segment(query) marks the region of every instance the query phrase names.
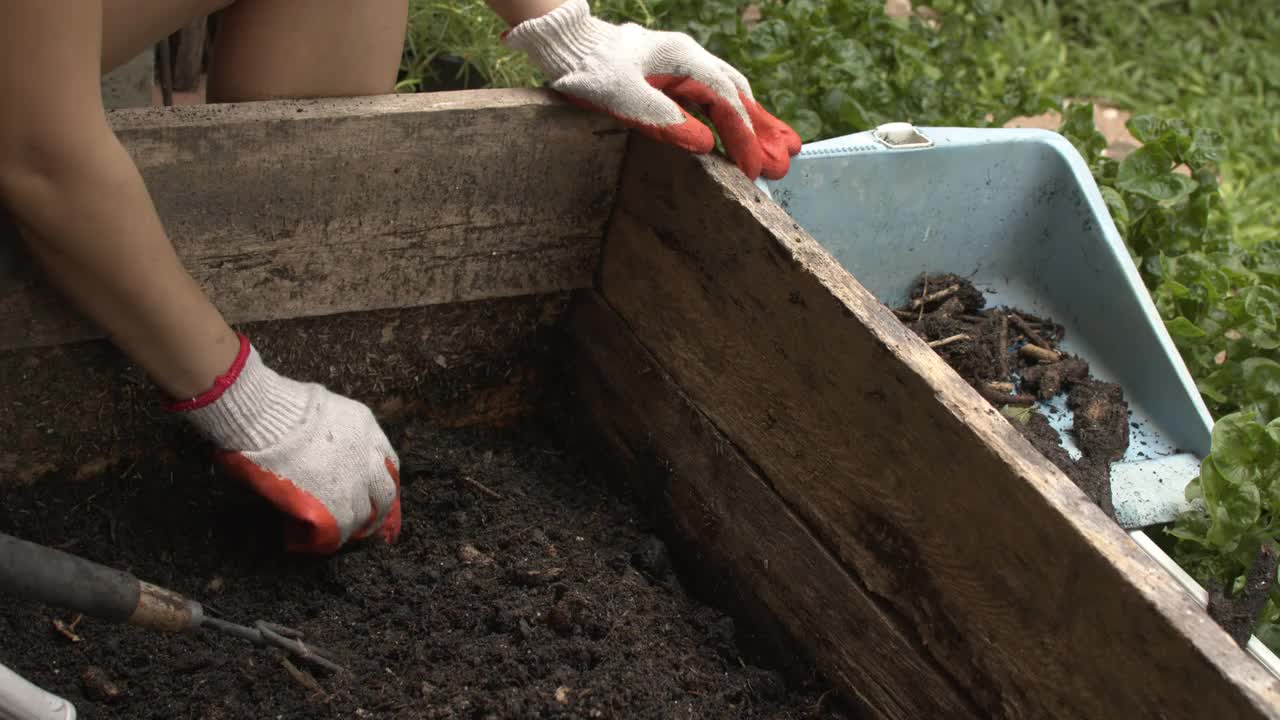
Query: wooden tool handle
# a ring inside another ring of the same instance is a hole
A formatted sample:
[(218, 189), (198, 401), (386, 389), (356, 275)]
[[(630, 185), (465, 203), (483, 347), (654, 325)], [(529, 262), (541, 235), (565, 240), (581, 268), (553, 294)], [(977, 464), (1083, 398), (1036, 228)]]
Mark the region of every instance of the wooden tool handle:
[(0, 592), (77, 612), (111, 622), (120, 622), (175, 632), (198, 626), (202, 614), (200, 606), (171, 591), (140, 581), (132, 575), (65, 552), (0, 533)]

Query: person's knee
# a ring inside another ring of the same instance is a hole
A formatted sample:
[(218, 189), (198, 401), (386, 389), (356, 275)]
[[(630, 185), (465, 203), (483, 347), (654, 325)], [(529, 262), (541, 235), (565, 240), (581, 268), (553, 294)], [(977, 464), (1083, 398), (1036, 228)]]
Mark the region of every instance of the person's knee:
[(46, 217), (58, 211), (59, 198), (67, 197), (69, 189), (79, 187), (92, 178), (103, 178), (105, 183), (113, 181), (116, 174), (103, 171), (111, 156), (111, 143), (118, 142), (104, 121), (100, 127), (89, 123), (72, 131), (60, 132), (48, 127), (0, 128), (0, 198), (11, 212), (20, 218), (38, 216)]
[(0, 197), (17, 212), (34, 197), (38, 197), (55, 177), (65, 174), (70, 159), (59, 147), (55, 140), (36, 133), (21, 133), (10, 132), (0, 134)]
[(408, 0), (381, 0), (376, 3), (357, 4), (335, 0), (319, 0), (308, 4), (305, 14), (288, 3), (278, 3), (267, 0), (236, 0), (234, 7), (220, 19), (205, 97), (212, 103), (299, 98), (371, 96), (393, 92), (402, 57), (408, 13)]
[(235, 4), (234, 0), (103, 0), (103, 21), (100, 71), (104, 73), (115, 69), (141, 54), (150, 53), (156, 44), (191, 22), (231, 8)]

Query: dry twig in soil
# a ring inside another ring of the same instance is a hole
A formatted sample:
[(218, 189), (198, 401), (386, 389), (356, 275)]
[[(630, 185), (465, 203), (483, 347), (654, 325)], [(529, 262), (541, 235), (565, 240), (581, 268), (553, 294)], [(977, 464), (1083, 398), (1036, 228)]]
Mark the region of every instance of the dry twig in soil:
[(976, 388), (983, 397), (997, 406), (1010, 405), (1030, 406), (1036, 404), (1036, 397), (1026, 394), (1010, 395), (1002, 392), (988, 385), (981, 385)]
[(960, 333), (938, 340), (928, 342), (928, 346), (934, 349), (962, 341), (969, 340), (970, 338), (969, 334)]
[(1023, 356), (1045, 363), (1053, 363), (1058, 362), (1063, 358), (1059, 352), (1032, 344), (1022, 345), (1019, 351)]
[(1028, 339), (1033, 344), (1047, 350), (1053, 350), (1053, 348), (1036, 330), (1031, 327), (1031, 325), (1018, 314), (1012, 314), (1009, 318)]
[(954, 284), (932, 294), (927, 294), (912, 300), (911, 308), (921, 308), (930, 303), (945, 299), (957, 293), (960, 289), (960, 285)]
[(286, 657), (281, 657), (280, 662), (284, 668), (292, 678), (305, 688), (311, 690), (326, 700), (329, 695), (308, 671), (299, 668), (295, 665)]
[(55, 618), (52, 621), (52, 625), (57, 632), (72, 642), (78, 643), (83, 640), (78, 634), (73, 631), (80, 622), (83, 616), (78, 613), (70, 623), (64, 623), (61, 619)]
[(472, 485), (486, 495), (497, 500), (502, 500), (503, 496), (489, 487), (469, 476), (463, 476), (463, 480)]
[(1008, 316), (1002, 312), (998, 312), (999, 322), (999, 329), (997, 341), (996, 355), (998, 362), (998, 368), (1001, 378), (1006, 378), (1009, 376), (1008, 355), (1009, 340), (1008, 337)]

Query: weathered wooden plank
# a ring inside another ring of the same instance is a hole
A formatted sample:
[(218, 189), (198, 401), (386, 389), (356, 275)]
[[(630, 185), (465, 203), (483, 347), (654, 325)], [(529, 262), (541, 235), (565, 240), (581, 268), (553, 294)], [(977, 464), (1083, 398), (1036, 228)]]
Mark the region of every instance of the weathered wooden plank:
[[(866, 589), (921, 634), (921, 643), (958, 679), (985, 716), (994, 718), (1203, 717), (1280, 718), (1280, 698), (1274, 678), (1230, 641), (1199, 607), (1109, 519), (787, 216), (730, 166), (718, 159), (694, 158), (639, 138), (630, 155), (601, 270), (600, 291), (697, 406), (753, 463), (785, 502)], [(868, 625), (869, 644), (884, 632)]]
[[(556, 325), (568, 299), (564, 292), (550, 295), (498, 299), (245, 324), (241, 326), (274, 369), (298, 379), (319, 382), (338, 392), (368, 403), (394, 441), (395, 428), (414, 416), (453, 426), (500, 424), (527, 412), (542, 388), (545, 363), (552, 361)], [(169, 447), (190, 447), (191, 426), (162, 410), (163, 399), (144, 374), (104, 339), (86, 342), (0, 352), (0, 484), (91, 476), (109, 464), (165, 454)]]
[(603, 448), (611, 450), (611, 470), (624, 476), (656, 506), (651, 511), (667, 521), (680, 546), (696, 557), (697, 577), (714, 577), (717, 597), (730, 599), (754, 626), (774, 628), (776, 646), (798, 648), (850, 698), (856, 698), (876, 718), (984, 718), (913, 635), (913, 630), (894, 621), (893, 613), (853, 578), (725, 438), (685, 398), (681, 391), (598, 295), (587, 290), (578, 296), (568, 311), (567, 331), (572, 342), (575, 421)]
[[(185, 265), (232, 322), (268, 320), (560, 291), (590, 285), (603, 230), (614, 196), (625, 138), (609, 118), (577, 109), (540, 90), (489, 90), (469, 92), (125, 110), (112, 114), (115, 129), (141, 169), (161, 217)], [(0, 350), (101, 337), (50, 288), (8, 228), (0, 223)]]

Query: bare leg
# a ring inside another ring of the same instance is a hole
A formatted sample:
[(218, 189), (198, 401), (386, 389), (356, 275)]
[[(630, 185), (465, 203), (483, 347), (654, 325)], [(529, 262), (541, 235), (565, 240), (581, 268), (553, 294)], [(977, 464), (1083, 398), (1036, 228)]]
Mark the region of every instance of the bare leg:
[(233, 0), (102, 0), (103, 11), (102, 72), (108, 72), (154, 46), (158, 42), (189, 22), (227, 7)]
[(408, 0), (287, 0), (240, 0), (222, 14), (206, 93), (209, 102), (231, 102), (284, 98), (361, 96), (392, 92), (402, 55), (408, 12)]
[(26, 244), (59, 289), (92, 320), (168, 394), (176, 398), (198, 395), (229, 367), (239, 347), (233, 332), (182, 266), (164, 232), (138, 170), (109, 127), (101, 101), (100, 76), (105, 58), (122, 58), (157, 39), (118, 30), (131, 22), (140, 27), (178, 26), (190, 19), (174, 9), (199, 12), (208, 2), (132, 3), (169, 6), (167, 20), (146, 14), (105, 23), (103, 2), (82, 2), (69, 14), (61, 4), (38, 0), (6, 0), (0, 4), (0, 97), (5, 98), (5, 110), (0, 113), (0, 197), (21, 229)]

